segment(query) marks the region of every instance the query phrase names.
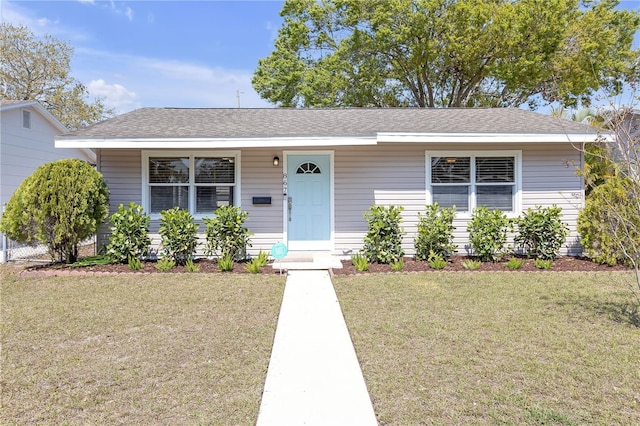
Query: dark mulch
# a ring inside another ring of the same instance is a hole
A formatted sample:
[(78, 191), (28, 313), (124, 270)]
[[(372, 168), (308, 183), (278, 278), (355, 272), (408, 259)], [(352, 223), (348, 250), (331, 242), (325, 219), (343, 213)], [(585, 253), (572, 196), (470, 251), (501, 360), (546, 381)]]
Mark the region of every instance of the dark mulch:
[[(127, 264), (115, 264), (84, 266), (71, 266), (60, 263), (33, 266), (28, 268), (20, 274), (24, 276), (32, 273), (38, 275), (58, 275), (90, 273), (96, 274), (141, 273), (189, 273), (184, 266), (177, 265), (169, 271), (161, 271), (157, 269), (155, 261), (142, 262), (142, 269), (135, 271), (131, 270)], [(220, 273), (216, 260), (206, 259), (197, 259), (193, 262), (200, 267), (198, 273)], [(248, 262), (239, 262), (234, 264), (233, 273), (249, 273), (246, 268)], [(279, 274), (279, 270), (275, 270), (269, 265), (260, 269), (260, 274)]]
[[(52, 264), (32, 266), (23, 271), (20, 275), (71, 275), (88, 273), (92, 274), (125, 273), (188, 273), (184, 266), (176, 266), (170, 271), (163, 272), (155, 268), (156, 262), (142, 262), (143, 269), (136, 271), (130, 270), (127, 264), (119, 264), (84, 266), (70, 266), (62, 264)], [(620, 265), (612, 266), (597, 264), (586, 258), (563, 256), (555, 260), (551, 269), (543, 270), (536, 268), (532, 259), (526, 259), (525, 264), (519, 269), (512, 272), (529, 271), (620, 271), (628, 269)], [(343, 269), (333, 269), (333, 275), (347, 275), (375, 273), (392, 273), (391, 266), (386, 264), (370, 264), (367, 272), (358, 272), (350, 260), (342, 261)], [(420, 262), (408, 257), (404, 259), (404, 269), (400, 272), (422, 272), (435, 271), (425, 262)], [(199, 273), (212, 273), (221, 274), (216, 261), (208, 259), (199, 259), (194, 262), (200, 267)], [(447, 265), (442, 271), (467, 271), (463, 266), (463, 262), (471, 258), (464, 256), (452, 256)], [(477, 270), (468, 272), (487, 271), (513, 271), (505, 266), (505, 262), (498, 262), (494, 263), (486, 262)], [(239, 262), (234, 265), (232, 273), (248, 274), (246, 267), (248, 262)], [(280, 274), (279, 270), (268, 265), (260, 269), (260, 274)]]
[[(622, 265), (611, 266), (594, 263), (589, 258), (579, 257), (561, 256), (554, 261), (550, 270), (542, 270), (536, 267), (533, 259), (526, 259), (524, 265), (520, 268), (513, 272), (526, 271), (594, 271), (620, 271), (628, 269)], [(351, 261), (342, 261), (343, 269), (334, 269), (334, 275), (348, 275), (364, 273), (384, 273), (393, 272), (390, 265), (382, 264), (370, 264), (368, 272), (357, 272)], [(404, 267), (402, 272), (419, 272), (436, 271), (429, 266), (427, 262), (421, 262), (417, 261), (412, 258), (404, 258)], [(471, 258), (464, 256), (451, 256), (447, 265), (442, 271), (468, 271), (463, 266), (463, 262)], [(505, 262), (484, 262), (478, 270), (468, 272), (487, 271), (514, 271), (505, 266)]]

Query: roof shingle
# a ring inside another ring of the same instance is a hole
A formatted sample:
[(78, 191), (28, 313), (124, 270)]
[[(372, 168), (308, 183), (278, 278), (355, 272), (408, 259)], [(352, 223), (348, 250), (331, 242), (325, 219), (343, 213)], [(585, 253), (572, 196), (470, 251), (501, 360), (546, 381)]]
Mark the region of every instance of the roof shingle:
[(592, 134), (597, 132), (593, 127), (571, 121), (520, 109), (429, 109), (407, 108), (385, 109), (352, 108), (336, 109), (285, 109), (281, 108), (249, 109), (142, 108), (67, 134), (57, 139), (120, 139), (124, 138), (141, 139), (152, 138), (173, 139), (196, 138), (337, 137), (373, 137), (380, 132), (407, 133), (424, 133), (563, 134)]

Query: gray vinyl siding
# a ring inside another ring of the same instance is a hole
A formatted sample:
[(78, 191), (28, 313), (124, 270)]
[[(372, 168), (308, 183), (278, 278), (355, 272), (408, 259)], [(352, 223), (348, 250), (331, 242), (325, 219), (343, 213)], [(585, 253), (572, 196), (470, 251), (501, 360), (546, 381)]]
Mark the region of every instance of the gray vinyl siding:
[[(575, 170), (583, 165), (580, 153), (569, 144), (495, 144), (478, 150), (478, 144), (388, 144), (371, 146), (335, 147), (321, 148), (334, 151), (334, 254), (347, 255), (360, 250), (368, 227), (363, 215), (372, 204), (404, 206), (403, 227), (406, 233), (402, 244), (408, 256), (413, 254), (413, 236), (417, 230), (418, 213), (424, 210), (426, 198), (425, 154), (429, 151), (445, 151), (522, 150), (522, 209), (555, 204), (563, 208), (563, 220), (569, 224), (571, 233), (563, 253), (579, 254), (580, 248), (575, 230), (577, 214), (583, 203), (584, 196), (582, 182)], [(253, 234), (251, 254), (260, 250), (269, 250), (271, 245), (283, 239), (283, 214), (282, 175), (283, 153), (281, 149), (242, 149), (240, 181), (241, 207), (250, 214), (246, 225)], [(99, 165), (111, 190), (111, 212), (115, 211), (120, 203), (142, 202), (141, 150), (104, 150), (100, 154)], [(466, 220), (456, 219), (455, 237), (461, 253), (467, 253)], [(273, 204), (266, 206), (252, 205), (254, 196), (270, 196)], [(279, 155), (281, 162), (278, 168), (272, 165), (273, 155)], [(158, 221), (153, 221), (151, 230), (156, 242)], [(103, 227), (102, 243), (106, 242), (106, 227)], [(298, 152), (305, 149), (290, 147)], [(202, 223), (199, 231), (205, 232)]]

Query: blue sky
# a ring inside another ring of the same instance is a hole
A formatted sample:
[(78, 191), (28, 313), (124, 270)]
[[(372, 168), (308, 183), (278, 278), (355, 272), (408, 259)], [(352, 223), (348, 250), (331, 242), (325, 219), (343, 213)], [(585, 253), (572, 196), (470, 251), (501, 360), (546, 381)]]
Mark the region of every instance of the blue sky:
[(251, 78), (259, 59), (268, 56), (273, 49), (274, 41), (282, 21), (279, 15), (283, 2), (270, 0), (254, 1), (27, 1), (13, 1), (1, 0), (0, 15), (3, 22), (26, 25), (37, 35), (49, 34), (74, 46), (75, 55), (71, 65), (72, 75), (86, 85), (92, 95), (105, 97), (107, 104), (121, 113), (142, 107), (155, 106), (198, 107), (236, 107), (238, 102), (236, 94), (240, 92), (241, 107), (270, 107), (269, 103), (261, 99), (251, 87)]
[[(279, 13), (284, 1), (266, 0), (155, 1), (147, 0), (130, 1), (72, 0), (63, 1), (0, 0), (0, 17), (3, 22), (26, 25), (37, 35), (49, 34), (70, 44), (76, 50), (72, 64), (72, 75), (86, 85), (92, 95), (104, 97), (106, 104), (121, 113), (142, 107), (236, 107), (238, 103), (238, 91), (241, 107), (271, 107), (269, 103), (261, 99), (251, 87), (251, 78), (259, 59), (266, 57), (272, 51), (277, 32), (282, 22)], [(621, 7), (628, 9), (640, 8), (640, 0), (621, 1)], [(640, 37), (636, 37), (636, 48)]]

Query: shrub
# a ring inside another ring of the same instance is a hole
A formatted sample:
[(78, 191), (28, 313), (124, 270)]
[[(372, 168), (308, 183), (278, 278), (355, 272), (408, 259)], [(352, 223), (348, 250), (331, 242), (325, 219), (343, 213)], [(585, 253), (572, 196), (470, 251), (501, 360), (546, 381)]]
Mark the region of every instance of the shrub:
[(128, 265), (131, 270), (141, 270), (142, 268), (142, 264), (140, 258), (136, 256), (130, 256), (128, 259)]
[(162, 258), (156, 263), (155, 268), (160, 271), (168, 271), (174, 268), (176, 264), (174, 261), (169, 258)]
[(445, 268), (447, 264), (447, 262), (444, 257), (440, 254), (439, 253), (431, 252), (428, 257), (427, 261), (429, 265), (432, 269), (435, 269), (440, 270)]
[(374, 205), (363, 215), (368, 223), (368, 232), (364, 238), (363, 253), (369, 262), (373, 262), (385, 264), (396, 262), (404, 256), (404, 252), (401, 246), (403, 234), (403, 229), (399, 226), (402, 220), (401, 213), (404, 209), (401, 205), (400, 207), (392, 206), (387, 207)]
[(246, 264), (245, 269), (249, 272), (253, 274), (255, 274), (259, 273), (262, 267), (261, 263), (259, 262), (257, 258), (254, 258)]
[(194, 262), (190, 257), (185, 263), (185, 269), (188, 273), (189, 272), (195, 273), (200, 271), (200, 265), (194, 263)]
[(205, 254), (210, 255), (216, 255), (220, 257), (230, 256), (234, 260), (241, 260), (246, 258), (246, 254), (247, 248), (251, 246), (249, 239), (252, 234), (243, 225), (248, 217), (248, 212), (242, 212), (240, 208), (235, 206), (222, 206), (215, 211), (215, 217), (204, 219), (206, 227), (206, 239)]
[(405, 265), (404, 263), (404, 259), (399, 259), (399, 260), (392, 263), (391, 264), (391, 270), (397, 272), (401, 271), (403, 270)]
[(535, 266), (540, 269), (549, 269), (552, 267), (553, 261), (554, 260), (548, 259), (535, 259), (534, 262)]
[(612, 265), (619, 263), (628, 264), (630, 260), (629, 256), (636, 258), (640, 247), (640, 218), (638, 214), (638, 201), (633, 195), (639, 192), (638, 184), (629, 179), (614, 177), (609, 179), (603, 184), (594, 188), (587, 198), (585, 206), (579, 213), (577, 228), (586, 255), (596, 262)]
[(509, 269), (515, 270), (519, 269), (524, 265), (525, 261), (524, 259), (520, 259), (515, 257), (511, 257), (509, 261), (504, 264), (505, 267)]
[(351, 256), (352, 265), (353, 264), (357, 272), (364, 272), (369, 270), (369, 262), (366, 256), (359, 254), (355, 254)]
[(269, 256), (268, 252), (264, 252), (260, 250), (257, 257), (254, 258), (256, 262), (261, 266), (259, 267), (263, 267), (267, 265), (269, 260)]
[(246, 266), (247, 271), (251, 273), (256, 273), (260, 272), (260, 269), (268, 264), (268, 253), (260, 250), (258, 256), (251, 259), (251, 260)]
[(482, 264), (482, 262), (477, 260), (467, 259), (462, 264), (463, 268), (467, 270), (476, 270), (480, 268)]
[(218, 270), (221, 272), (228, 272), (232, 271), (234, 266), (234, 261), (233, 259), (229, 254), (218, 259)]
[(193, 216), (186, 210), (176, 207), (161, 211), (161, 223), (159, 229), (159, 233), (161, 237), (161, 247), (165, 257), (175, 262), (175, 264), (184, 265), (189, 258), (193, 255), (197, 246), (197, 232), (199, 225), (195, 225)]
[(422, 261), (426, 260), (432, 251), (446, 257), (456, 250), (457, 245), (453, 244), (454, 237), (453, 232), (456, 228), (452, 225), (455, 217), (455, 207), (440, 209), (438, 203), (431, 205), (427, 205), (425, 214), (418, 213), (419, 222), (417, 228), (417, 233), (414, 244), (416, 253), (415, 256), (416, 260)]
[(517, 233), (514, 239), (515, 244), (523, 249), (527, 255), (542, 259), (555, 259), (559, 254), (560, 248), (565, 241), (568, 234), (568, 226), (561, 221), (561, 216), (562, 208), (555, 206), (543, 208), (537, 205), (536, 210), (530, 208), (520, 217), (514, 220), (514, 223), (517, 227)]
[(485, 206), (474, 209), (472, 218), (468, 225), (469, 240), (474, 253), (483, 262), (489, 261), (494, 262), (500, 260), (506, 251), (507, 234), (510, 227), (510, 222), (505, 213), (496, 209), (491, 211)]
[(86, 162), (76, 159), (64, 159), (42, 165), (23, 181), (10, 199), (0, 222), (0, 230), (13, 240), (25, 243), (39, 242), (46, 245), (52, 260), (64, 261), (69, 264), (75, 262), (78, 257), (78, 243), (95, 234), (108, 215), (108, 201), (109, 191), (102, 175)]
[(117, 211), (111, 216), (110, 221), (112, 225), (110, 229), (111, 233), (109, 243), (106, 249), (106, 254), (110, 256), (115, 262), (122, 263), (127, 263), (132, 257), (136, 258), (140, 258), (148, 254), (151, 241), (148, 234), (149, 230), (150, 218), (148, 214), (144, 213), (142, 206), (136, 204), (132, 202), (127, 206), (120, 204)]

